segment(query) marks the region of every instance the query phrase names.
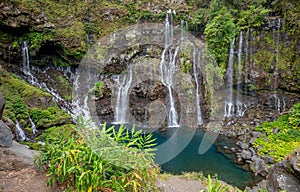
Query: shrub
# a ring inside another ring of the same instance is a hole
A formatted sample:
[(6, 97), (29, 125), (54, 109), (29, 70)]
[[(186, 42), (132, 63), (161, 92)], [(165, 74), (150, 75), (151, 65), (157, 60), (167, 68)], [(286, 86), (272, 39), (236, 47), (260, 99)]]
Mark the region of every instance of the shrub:
[(47, 169), (50, 178), (48, 183), (52, 185), (54, 181), (63, 186), (67, 189), (77, 191), (103, 191), (107, 190), (122, 191), (153, 191), (155, 187), (155, 178), (158, 170), (155, 166), (153, 159), (152, 149), (153, 143), (152, 135), (144, 135), (139, 131), (135, 131), (134, 129), (130, 132), (121, 126), (117, 132), (113, 127), (107, 129), (105, 126), (101, 129), (91, 127), (89, 123), (83, 121), (82, 117), (80, 117), (76, 128), (77, 132), (72, 134), (67, 138), (61, 136), (55, 137), (48, 137), (36, 162), (41, 166)]
[[(209, 192), (226, 192), (229, 188), (229, 187), (225, 185), (225, 187), (216, 177), (214, 184), (213, 182), (210, 175), (208, 175), (208, 179), (207, 190)], [(204, 192), (204, 190), (199, 191), (202, 192)]]
[[(258, 149), (258, 153), (264, 155), (270, 155), (274, 157), (277, 162), (283, 159), (298, 146), (300, 145), (300, 125), (299, 127), (300, 119), (300, 103), (293, 106), (290, 110), (289, 114), (283, 115), (279, 117), (277, 121), (271, 122), (267, 122), (255, 128), (255, 130), (265, 134), (259, 138), (255, 139), (254, 146)], [(278, 133), (274, 135), (273, 130), (278, 129)]]

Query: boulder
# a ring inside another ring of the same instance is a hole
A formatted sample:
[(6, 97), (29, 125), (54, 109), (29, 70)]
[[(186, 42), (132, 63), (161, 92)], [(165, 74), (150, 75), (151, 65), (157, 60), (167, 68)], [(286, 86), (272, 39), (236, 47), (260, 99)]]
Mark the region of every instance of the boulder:
[(285, 190), (287, 192), (293, 192), (300, 191), (300, 181), (297, 177), (297, 176), (292, 173), (292, 169), (288, 163), (287, 160), (284, 160), (280, 162), (275, 164), (274, 165), (271, 169), (267, 178), (267, 187), (268, 191), (281, 191)]
[(13, 142), (12, 138), (12, 134), (10, 129), (1, 119), (0, 122), (0, 147), (8, 147), (12, 146)]
[(2, 95), (0, 91), (0, 121), (2, 119), (3, 111), (4, 111), (5, 103), (3, 95)]
[(299, 152), (300, 148), (296, 149), (294, 154), (292, 154), (282, 161), (279, 162), (273, 165), (266, 180), (267, 182), (267, 187), (268, 191), (282, 191), (291, 192), (300, 191), (300, 154)]
[(250, 151), (244, 150), (241, 152), (241, 157), (246, 160), (252, 159), (251, 158), (252, 155)]
[(252, 163), (251, 162), (250, 166), (252, 170), (256, 175), (259, 174), (262, 176), (266, 176), (268, 172), (268, 167), (264, 160), (259, 157), (256, 155), (255, 155), (251, 157)]

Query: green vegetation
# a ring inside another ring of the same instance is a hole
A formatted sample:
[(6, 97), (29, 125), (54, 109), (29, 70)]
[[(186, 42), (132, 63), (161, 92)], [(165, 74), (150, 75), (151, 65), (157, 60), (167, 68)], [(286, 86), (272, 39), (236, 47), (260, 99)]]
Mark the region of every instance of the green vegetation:
[[(5, 109), (3, 114), (5, 118), (9, 118), (15, 122), (18, 120), (21, 126), (25, 129), (26, 133), (31, 134), (31, 125), (29, 121), (29, 115), (38, 128), (46, 128), (53, 127), (49, 131), (53, 130), (57, 128), (59, 131), (59, 126), (61, 125), (69, 127), (70, 125), (67, 123), (72, 123), (72, 117), (64, 111), (59, 108), (52, 99), (51, 95), (33, 86), (22, 80), (17, 76), (9, 73), (2, 69), (0, 69), (0, 91), (3, 95), (5, 99), (6, 103)], [(44, 135), (41, 139), (36, 137), (36, 141), (43, 140)], [(47, 135), (49, 133), (48, 130), (44, 133)], [(36, 143), (31, 145), (37, 145)]]
[(30, 115), (34, 123), (36, 124), (37, 128), (48, 128), (57, 125), (61, 125), (61, 124), (69, 122), (69, 124), (72, 120), (71, 116), (66, 112), (62, 110), (57, 107), (50, 107), (45, 110), (37, 108), (32, 108), (30, 111)]
[[(208, 179), (207, 190), (209, 192), (226, 192), (229, 188), (229, 187), (219, 182), (220, 181), (216, 178), (214, 182), (213, 184), (213, 182), (210, 175), (208, 175)], [(200, 192), (205, 192), (205, 190), (201, 190)]]
[(99, 96), (103, 94), (104, 92), (105, 86), (103, 82), (101, 81), (97, 81), (99, 82), (96, 82), (93, 88), (89, 90), (89, 93), (93, 93), (97, 96)]
[[(283, 159), (296, 148), (300, 145), (300, 103), (293, 106), (288, 114), (280, 116), (277, 121), (271, 122), (267, 122), (255, 128), (255, 130), (261, 132), (263, 136), (261, 136), (255, 140), (254, 145), (258, 150), (258, 153), (264, 155), (270, 155), (274, 157), (277, 162)], [(274, 130), (277, 129), (278, 133), (274, 134)]]
[(143, 136), (141, 131), (135, 131), (132, 128), (131, 132), (121, 126), (117, 132), (113, 127), (109, 128), (104, 127), (101, 129), (91, 127), (89, 122), (84, 122), (81, 116), (78, 120), (76, 131), (67, 137), (63, 134), (47, 137), (45, 145), (40, 149), (42, 150), (36, 162), (39, 165), (47, 170), (50, 177), (49, 184), (56, 182), (64, 187), (68, 190), (81, 191), (107, 191), (111, 190), (118, 191), (151, 191), (155, 190), (155, 180), (158, 170), (154, 164), (152, 150), (150, 147), (154, 146), (152, 135)]
[(216, 16), (207, 24), (204, 32), (206, 40), (208, 44), (208, 47), (209, 51), (213, 54), (223, 73), (225, 72), (226, 68), (229, 46), (235, 35), (236, 27), (234, 23), (234, 20), (231, 14), (227, 9), (225, 6), (218, 11), (216, 12)]
[(50, 106), (55, 104), (51, 100), (51, 95), (40, 90), (30, 85), (16, 76), (6, 72), (6, 71), (0, 69), (0, 82), (1, 80), (0, 90), (4, 96), (6, 102), (6, 106), (4, 112), (4, 116), (9, 118), (14, 121), (19, 120), (21, 124), (28, 119), (29, 115), (30, 106), (33, 106), (41, 108), (46, 108), (46, 103), (42, 102), (42, 100), (47, 101), (51, 101), (47, 104)]
[(71, 102), (72, 100), (71, 96), (72, 92), (72, 88), (71, 84), (64, 76), (57, 74), (55, 74), (54, 77), (56, 81), (57, 85), (57, 90), (60, 90), (60, 92), (63, 97), (67, 102)]

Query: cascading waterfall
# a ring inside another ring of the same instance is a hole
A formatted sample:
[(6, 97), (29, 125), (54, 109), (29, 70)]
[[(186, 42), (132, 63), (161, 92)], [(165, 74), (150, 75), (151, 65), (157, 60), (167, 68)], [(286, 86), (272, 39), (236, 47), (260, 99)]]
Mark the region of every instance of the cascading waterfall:
[(31, 129), (33, 134), (36, 134), (37, 132), (36, 126), (32, 119), (31, 118), (30, 116), (29, 119), (29, 120), (31, 124)]
[(233, 96), (233, 71), (234, 53), (234, 49), (235, 37), (234, 37), (230, 45), (229, 62), (228, 60), (227, 75), (226, 73), (227, 79), (227, 83), (228, 89), (226, 99), (225, 108), (225, 112), (224, 116), (226, 117), (230, 117), (233, 116), (234, 111)]
[[(248, 54), (249, 55), (248, 51), (249, 47), (249, 27), (247, 31), (246, 30), (245, 39), (245, 45), (244, 49), (245, 57), (244, 65), (247, 70), (248, 68), (249, 70), (249, 61), (248, 56), (249, 58)], [(248, 70), (246, 72), (245, 79), (246, 82), (250, 81), (248, 79)]]
[(185, 20), (181, 20), (181, 40), (183, 40), (184, 36), (184, 31), (188, 31), (188, 24)]
[(253, 44), (254, 40), (253, 39), (253, 29), (252, 27), (250, 28), (249, 41), (250, 46), (249, 50), (250, 48), (250, 53), (249, 60), (250, 66), (249, 64), (250, 69), (254, 67), (254, 63), (253, 52), (253, 46), (254, 48)]
[[(176, 111), (174, 99), (172, 91), (173, 87), (173, 78), (176, 68), (176, 59), (179, 49), (178, 45), (175, 49), (175, 52), (172, 48), (173, 40), (173, 27), (170, 23), (169, 18), (169, 13), (170, 15), (170, 20), (172, 20), (172, 12), (169, 10), (166, 16), (165, 25), (165, 47), (161, 56), (160, 67), (160, 78), (162, 83), (167, 87), (168, 93), (169, 102), (168, 117), (168, 126), (171, 127), (178, 127), (178, 118), (177, 111)], [(169, 57), (169, 61), (166, 61), (166, 57), (168, 53)]]
[(37, 79), (32, 75), (31, 71), (30, 66), (29, 51), (27, 41), (23, 41), (22, 46), (23, 65), (23, 72), (26, 76), (27, 77), (30, 84), (37, 86), (40, 88), (40, 87), (37, 82)]
[[(86, 121), (90, 119), (91, 117), (90, 108), (89, 110), (88, 101), (88, 94), (85, 94), (88, 92), (84, 89), (82, 88), (87, 87), (89, 86), (87, 85), (85, 85), (81, 86), (80, 82), (82, 83), (80, 79), (84, 76), (87, 75), (87, 77), (84, 77), (87, 83), (88, 82), (92, 80), (88, 78), (90, 77), (90, 75), (84, 74), (75, 74), (75, 78), (73, 84), (73, 88), (76, 94), (77, 95), (73, 95), (72, 104), (72, 117), (75, 122), (78, 115), (82, 115), (83, 117)], [(90, 87), (86, 89), (89, 90), (90, 88)]]
[(19, 123), (18, 120), (16, 121), (15, 130), (16, 136), (19, 141), (25, 141), (26, 140), (26, 136), (22, 128), (21, 128)]
[(241, 62), (242, 54), (243, 36), (243, 34), (241, 30), (240, 33), (239, 40), (238, 57), (238, 66), (237, 89), (237, 100), (236, 104), (237, 110), (237, 115), (239, 116), (243, 116), (247, 108), (246, 104), (243, 103), (240, 98), (241, 85), (242, 79), (241, 81), (242, 75), (242, 66)]
[[(50, 94), (51, 94), (56, 102), (60, 103), (61, 107), (68, 112), (71, 113), (69, 104), (52, 88), (49, 88), (45, 82), (39, 82), (35, 76), (33, 75), (32, 70), (33, 69), (37, 71), (39, 73), (46, 73), (46, 71), (39, 71), (39, 69), (37, 68), (31, 67), (33, 68), (31, 70), (29, 54), (29, 50), (28, 46), (27, 41), (23, 41), (22, 48), (23, 63), (23, 67), (21, 68), (27, 79), (30, 84), (39, 88), (43, 88), (44, 89)], [(51, 80), (52, 80), (50, 76), (48, 74), (48, 79)]]
[[(276, 56), (276, 60), (274, 74), (274, 81), (273, 90), (276, 91), (278, 87), (278, 77), (279, 73), (278, 73), (279, 55), (279, 50), (280, 36), (281, 20), (279, 17), (278, 20), (276, 27), (277, 28), (276, 45), (276, 50), (275, 52)], [(282, 98), (282, 102), (279, 96), (275, 93), (274, 93), (272, 97), (274, 98), (274, 104), (278, 113), (279, 113), (285, 110), (285, 102), (284, 98)], [(273, 37), (275, 40), (275, 30), (273, 27)], [(273, 26), (275, 26), (275, 20), (273, 23)]]
[(274, 94), (270, 96), (269, 99), (274, 99), (274, 106), (277, 112), (280, 113), (286, 110), (286, 104), (284, 98), (281, 99), (277, 94)]
[(201, 100), (200, 95), (200, 84), (198, 74), (198, 70), (201, 71), (201, 69), (198, 69), (198, 66), (202, 66), (200, 64), (200, 52), (196, 49), (194, 49), (193, 56), (193, 65), (194, 77), (196, 84), (196, 99), (197, 117), (197, 125), (202, 125), (203, 123), (201, 108), (200, 101)]
[(279, 49), (280, 33), (281, 24), (281, 20), (279, 17), (278, 21), (277, 30), (276, 45), (276, 61), (274, 75), (274, 89), (276, 90), (278, 86), (278, 75), (279, 75), (278, 71), (279, 55)]
[(116, 95), (115, 102), (114, 121), (114, 123), (126, 123), (130, 120), (128, 120), (129, 106), (129, 89), (131, 85), (133, 77), (132, 67), (130, 66), (127, 72), (117, 76), (115, 80), (116, 82), (116, 84), (115, 97)]

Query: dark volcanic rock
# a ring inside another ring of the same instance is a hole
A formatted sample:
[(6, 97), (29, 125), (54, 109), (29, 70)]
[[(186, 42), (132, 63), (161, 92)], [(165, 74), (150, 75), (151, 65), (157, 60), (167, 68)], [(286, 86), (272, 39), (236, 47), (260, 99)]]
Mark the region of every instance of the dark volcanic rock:
[(272, 168), (270, 170), (269, 174), (267, 178), (267, 187), (268, 191), (280, 191), (284, 190), (287, 192), (293, 192), (300, 191), (300, 157), (298, 153), (296, 152), (293, 157), (288, 157), (288, 158), (278, 163), (274, 164)]

